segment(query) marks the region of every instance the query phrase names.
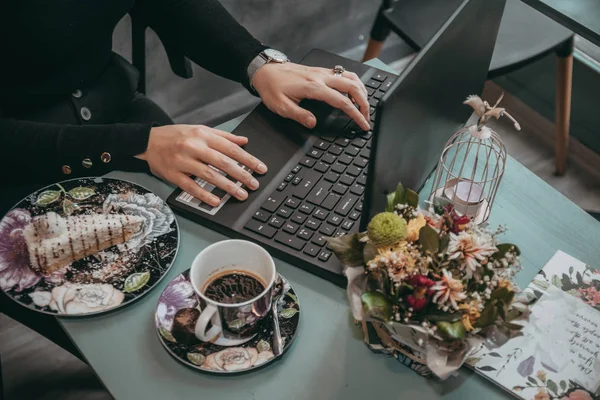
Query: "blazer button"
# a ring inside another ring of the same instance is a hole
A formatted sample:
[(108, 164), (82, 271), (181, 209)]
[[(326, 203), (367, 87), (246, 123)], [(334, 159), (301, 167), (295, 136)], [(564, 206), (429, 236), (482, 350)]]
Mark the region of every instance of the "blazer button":
[(62, 172), (66, 175), (67, 175), (71, 174), (72, 170), (71, 172), (71, 167), (67, 165), (63, 165), (62, 168)]
[(81, 90), (77, 89), (76, 91), (72, 93), (72, 96), (75, 98), (80, 98), (82, 97), (82, 93)]
[(87, 158), (82, 161), (83, 168), (91, 168), (93, 164), (91, 160), (92, 159)]
[(80, 111), (81, 118), (87, 121), (89, 121), (91, 118), (91, 111), (86, 107), (82, 107)]
[(103, 152), (100, 157), (101, 161), (105, 163), (109, 163), (111, 161), (111, 157), (110, 153), (106, 152)]

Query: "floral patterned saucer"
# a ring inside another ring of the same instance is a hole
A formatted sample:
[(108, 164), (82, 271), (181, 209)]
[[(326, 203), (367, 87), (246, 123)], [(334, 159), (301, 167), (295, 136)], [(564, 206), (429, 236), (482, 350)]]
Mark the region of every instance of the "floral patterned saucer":
[(124, 306), (136, 300), (151, 290), (167, 273), (176, 257), (179, 241), (179, 229), (172, 210), (158, 196), (135, 184), (121, 180), (104, 178), (83, 178), (64, 181), (44, 188), (20, 201), (0, 222), (0, 289), (16, 302), (41, 313), (71, 317), (98, 314)]
[[(158, 302), (155, 315), (155, 321), (158, 336), (162, 344), (176, 360), (192, 368), (205, 372), (221, 374), (231, 374), (247, 372), (266, 365), (278, 359), (271, 350), (273, 339), (273, 321), (270, 313), (261, 323), (261, 329), (255, 337), (241, 345), (227, 347), (208, 342), (203, 342), (195, 337), (194, 330), (197, 319), (200, 314), (200, 304), (189, 280), (189, 269), (170, 282), (161, 295)], [(289, 348), (297, 333), (300, 316), (300, 306), (297, 296), (287, 280), (280, 275), (283, 288), (283, 293), (278, 302), (277, 306), (280, 330), (284, 345), (282, 355)]]

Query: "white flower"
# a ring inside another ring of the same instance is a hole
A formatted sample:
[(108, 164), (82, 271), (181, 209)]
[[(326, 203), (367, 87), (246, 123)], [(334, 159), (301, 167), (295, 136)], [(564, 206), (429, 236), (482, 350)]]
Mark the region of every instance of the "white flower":
[[(254, 348), (247, 348), (233, 347), (231, 348), (227, 348), (219, 352), (211, 354), (207, 356), (203, 365), (207, 369), (221, 371), (236, 371), (248, 369), (256, 363), (259, 358), (259, 352)], [(261, 361), (263, 363), (268, 360)]]
[(131, 193), (123, 194), (111, 194), (106, 197), (103, 206), (103, 212), (108, 213), (118, 211), (125, 213), (123, 214), (138, 216), (143, 218), (142, 229), (133, 236), (127, 243), (127, 248), (136, 248), (150, 243), (156, 238), (171, 231), (171, 226), (175, 217), (170, 209), (163, 200), (154, 194), (150, 193), (142, 195)]
[(60, 314), (85, 314), (107, 310), (115, 307), (121, 304), (124, 298), (124, 294), (109, 284), (79, 284), (65, 283), (64, 285), (53, 288), (51, 292), (43, 291), (36, 291), (29, 294), (36, 306), (41, 307), (49, 306), (52, 310), (56, 311)]
[(462, 260), (462, 266), (466, 268), (466, 276), (469, 280), (477, 268), (483, 262), (498, 250), (493, 243), (493, 238), (488, 235), (474, 233), (472, 234), (464, 231), (457, 234), (451, 234), (448, 249), (449, 259), (453, 259)]
[(435, 283), (436, 284), (429, 289), (436, 292), (433, 297), (432, 301), (440, 306), (444, 306), (448, 300), (454, 309), (458, 309), (458, 302), (467, 298), (462, 281), (452, 278), (452, 274), (444, 269), (443, 272), (442, 280)]

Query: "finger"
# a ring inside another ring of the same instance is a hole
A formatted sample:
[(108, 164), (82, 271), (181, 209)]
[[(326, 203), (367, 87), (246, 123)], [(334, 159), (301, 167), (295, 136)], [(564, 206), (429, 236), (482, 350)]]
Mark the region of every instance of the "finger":
[(355, 72), (346, 71), (341, 75), (344, 77), (352, 80), (357, 83), (366, 97), (368, 97), (368, 93), (367, 89), (364, 84)]
[(212, 132), (219, 136), (224, 138), (234, 143), (239, 146), (242, 146), (248, 143), (248, 138), (244, 136), (240, 136), (214, 128), (210, 128)]
[[(225, 155), (229, 158), (229, 161), (234, 160), (259, 173), (263, 174), (267, 172), (267, 166), (255, 157), (250, 154), (237, 145), (217, 135), (213, 135), (212, 137), (207, 138), (207, 143), (210, 148), (216, 150), (216, 151)], [(217, 164), (215, 166), (221, 169)]]
[(330, 87), (339, 91), (343, 93), (348, 93), (360, 108), (362, 114), (368, 121), (369, 117), (369, 105), (367, 97), (359, 85), (354, 81), (350, 79), (340, 76), (331, 76), (326, 79), (326, 84)]
[[(259, 188), (259, 183), (252, 175), (252, 174), (243, 168), (235, 161), (226, 155), (209, 147), (202, 156), (202, 161), (211, 165), (226, 173), (228, 175), (233, 179), (240, 182), (250, 189), (255, 190)], [(228, 189), (222, 188), (226, 190)]]
[[(184, 171), (200, 178), (225, 191), (239, 200), (244, 200), (248, 198), (248, 193), (231, 180), (224, 176), (220, 173), (202, 162), (192, 161), (184, 163), (181, 167)], [(217, 165), (216, 167), (220, 169)]]
[(353, 104), (349, 98), (338, 91), (331, 88), (325, 85), (320, 85), (316, 88), (308, 93), (307, 97), (311, 99), (323, 101), (334, 107), (339, 109), (345, 113), (356, 122), (359, 127), (367, 132), (370, 128), (369, 122)]
[(188, 176), (182, 173), (171, 181), (184, 191), (190, 194), (201, 201), (215, 207), (220, 204), (220, 200), (217, 196), (213, 195), (201, 187), (198, 183)]
[(314, 128), (316, 125), (316, 118), (313, 113), (301, 107), (297, 104), (290, 100), (286, 98), (282, 100), (277, 113), (286, 118), (292, 119), (310, 129)]

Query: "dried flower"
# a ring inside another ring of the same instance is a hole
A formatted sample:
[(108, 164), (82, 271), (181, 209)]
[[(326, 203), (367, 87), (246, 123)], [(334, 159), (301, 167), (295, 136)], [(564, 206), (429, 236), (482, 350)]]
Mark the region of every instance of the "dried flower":
[(436, 303), (440, 306), (444, 306), (449, 301), (454, 309), (458, 309), (458, 302), (467, 298), (467, 294), (463, 291), (464, 287), (461, 281), (453, 278), (451, 273), (444, 269), (442, 279), (433, 286), (431, 288), (435, 293), (432, 301)]
[(467, 268), (466, 275), (467, 279), (470, 279), (477, 268), (485, 260), (497, 251), (491, 236), (482, 234), (475, 234), (464, 231), (457, 234), (450, 234), (450, 240), (448, 249), (449, 259), (462, 261), (461, 266)]
[(459, 305), (459, 310), (464, 310), (465, 312), (462, 317), (462, 321), (464, 326), (467, 331), (471, 331), (474, 330), (473, 323), (474, 325), (481, 316), (480, 311), (480, 307), (481, 303), (477, 300), (473, 300), (469, 303), (464, 303)]
[(407, 233), (407, 224), (405, 220), (396, 214), (391, 212), (386, 212), (375, 215), (368, 225), (367, 232), (370, 239), (376, 247), (390, 247), (396, 244), (406, 237)]
[(419, 311), (429, 304), (430, 298), (430, 293), (429, 289), (434, 285), (435, 282), (423, 275), (413, 275), (407, 282), (414, 287), (414, 291), (406, 297), (406, 301), (409, 306), (409, 310), (412, 311), (411, 308), (415, 311)]
[(420, 229), (424, 227), (427, 223), (426, 219), (424, 215), (419, 213), (416, 218), (411, 219), (408, 223), (408, 228), (407, 226), (408, 233), (406, 239), (409, 242), (414, 242), (419, 239), (419, 235)]
[(507, 279), (503, 279), (498, 282), (498, 287), (501, 288), (508, 288), (506, 289), (511, 290), (513, 289), (513, 285), (511, 281)]

